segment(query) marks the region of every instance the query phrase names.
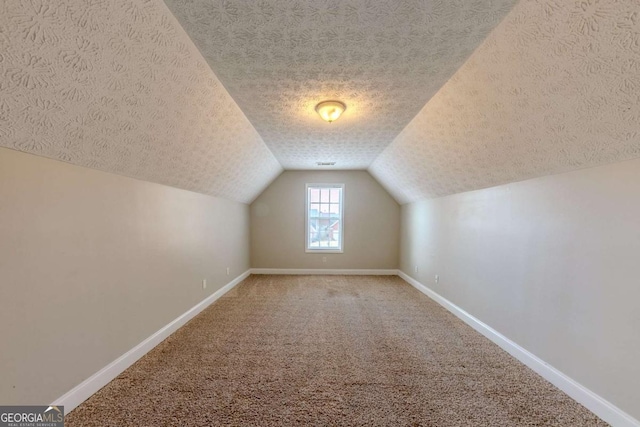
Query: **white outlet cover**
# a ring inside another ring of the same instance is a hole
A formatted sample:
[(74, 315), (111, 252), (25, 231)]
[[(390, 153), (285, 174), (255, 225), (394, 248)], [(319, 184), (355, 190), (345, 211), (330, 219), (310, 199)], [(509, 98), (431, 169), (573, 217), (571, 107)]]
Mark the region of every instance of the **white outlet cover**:
[(208, 280), (204, 279), (202, 281), (202, 288), (205, 289), (206, 289), (207, 285), (207, 281)]

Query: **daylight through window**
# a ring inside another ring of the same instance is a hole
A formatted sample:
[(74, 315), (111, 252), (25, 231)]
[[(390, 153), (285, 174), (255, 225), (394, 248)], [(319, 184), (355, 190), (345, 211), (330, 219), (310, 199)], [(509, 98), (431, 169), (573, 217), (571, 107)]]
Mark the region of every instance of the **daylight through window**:
[(307, 252), (343, 252), (343, 200), (344, 184), (307, 184), (306, 189), (306, 214), (307, 218), (306, 237), (306, 248)]

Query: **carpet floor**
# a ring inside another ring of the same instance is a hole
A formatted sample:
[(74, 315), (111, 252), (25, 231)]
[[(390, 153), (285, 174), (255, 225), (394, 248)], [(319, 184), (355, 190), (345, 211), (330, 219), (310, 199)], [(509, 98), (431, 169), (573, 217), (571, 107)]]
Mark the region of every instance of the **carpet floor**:
[(398, 277), (390, 276), (267, 276), (253, 275), (225, 295), (64, 418), (67, 426), (266, 426), (313, 425), (326, 426), (601, 426), (607, 424), (555, 387)]

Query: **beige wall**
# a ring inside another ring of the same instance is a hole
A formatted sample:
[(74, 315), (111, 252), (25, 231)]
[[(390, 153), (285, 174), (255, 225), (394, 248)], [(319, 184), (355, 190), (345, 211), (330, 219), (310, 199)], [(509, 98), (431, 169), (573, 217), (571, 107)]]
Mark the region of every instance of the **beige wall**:
[[(395, 269), (398, 265), (400, 207), (378, 183), (365, 171), (285, 171), (251, 204), (251, 264), (253, 268), (336, 269)], [(325, 254), (305, 253), (305, 183), (344, 183), (344, 254)], [(326, 256), (326, 262), (321, 261)]]
[[(572, 378), (636, 418), (640, 419), (638, 385), (640, 381), (640, 174), (640, 159), (404, 205), (402, 209), (401, 269), (438, 293)], [(440, 278), (438, 285), (434, 281), (436, 273)]]
[[(0, 376), (0, 403), (5, 404), (48, 404), (81, 382), (249, 268), (249, 206), (191, 192), (96, 171), (5, 149), (0, 149)], [(207, 278), (208, 288), (203, 291), (201, 280)], [(231, 276), (226, 276), (226, 266), (231, 268)]]

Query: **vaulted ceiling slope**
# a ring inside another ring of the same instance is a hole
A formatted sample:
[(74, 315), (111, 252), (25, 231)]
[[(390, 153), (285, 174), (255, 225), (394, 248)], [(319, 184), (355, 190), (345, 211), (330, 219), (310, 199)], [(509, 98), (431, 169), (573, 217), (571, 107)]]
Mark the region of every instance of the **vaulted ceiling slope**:
[[(299, 0), (166, 0), (189, 32), (188, 36), (162, 0), (15, 0), (0, 2), (0, 145), (84, 166), (249, 203), (284, 167), (294, 169), (314, 168), (316, 161), (337, 161), (336, 168), (367, 168), (402, 203), (466, 191), (640, 156), (640, 3), (636, 0), (519, 0), (444, 0)], [(349, 105), (344, 117), (332, 124), (323, 123), (312, 110), (317, 101), (337, 97)]]
[(243, 202), (250, 201), (283, 170), (259, 135), (218, 80), (162, 0), (83, 1), (11, 0), (0, 2), (0, 146), (11, 148), (80, 165)]
[(482, 188), (514, 181), (640, 157), (640, 2), (636, 0), (522, 0), (453, 77), (430, 101), (371, 166), (370, 172), (402, 203)]
[[(461, 65), (515, 4), (515, 0), (234, 0), (165, 0), (212, 68), (285, 169), (313, 169), (318, 161), (334, 161), (339, 169), (365, 169), (377, 157)], [(347, 111), (337, 122), (328, 124), (320, 120), (314, 110), (316, 103), (329, 99), (339, 99), (347, 104)]]

